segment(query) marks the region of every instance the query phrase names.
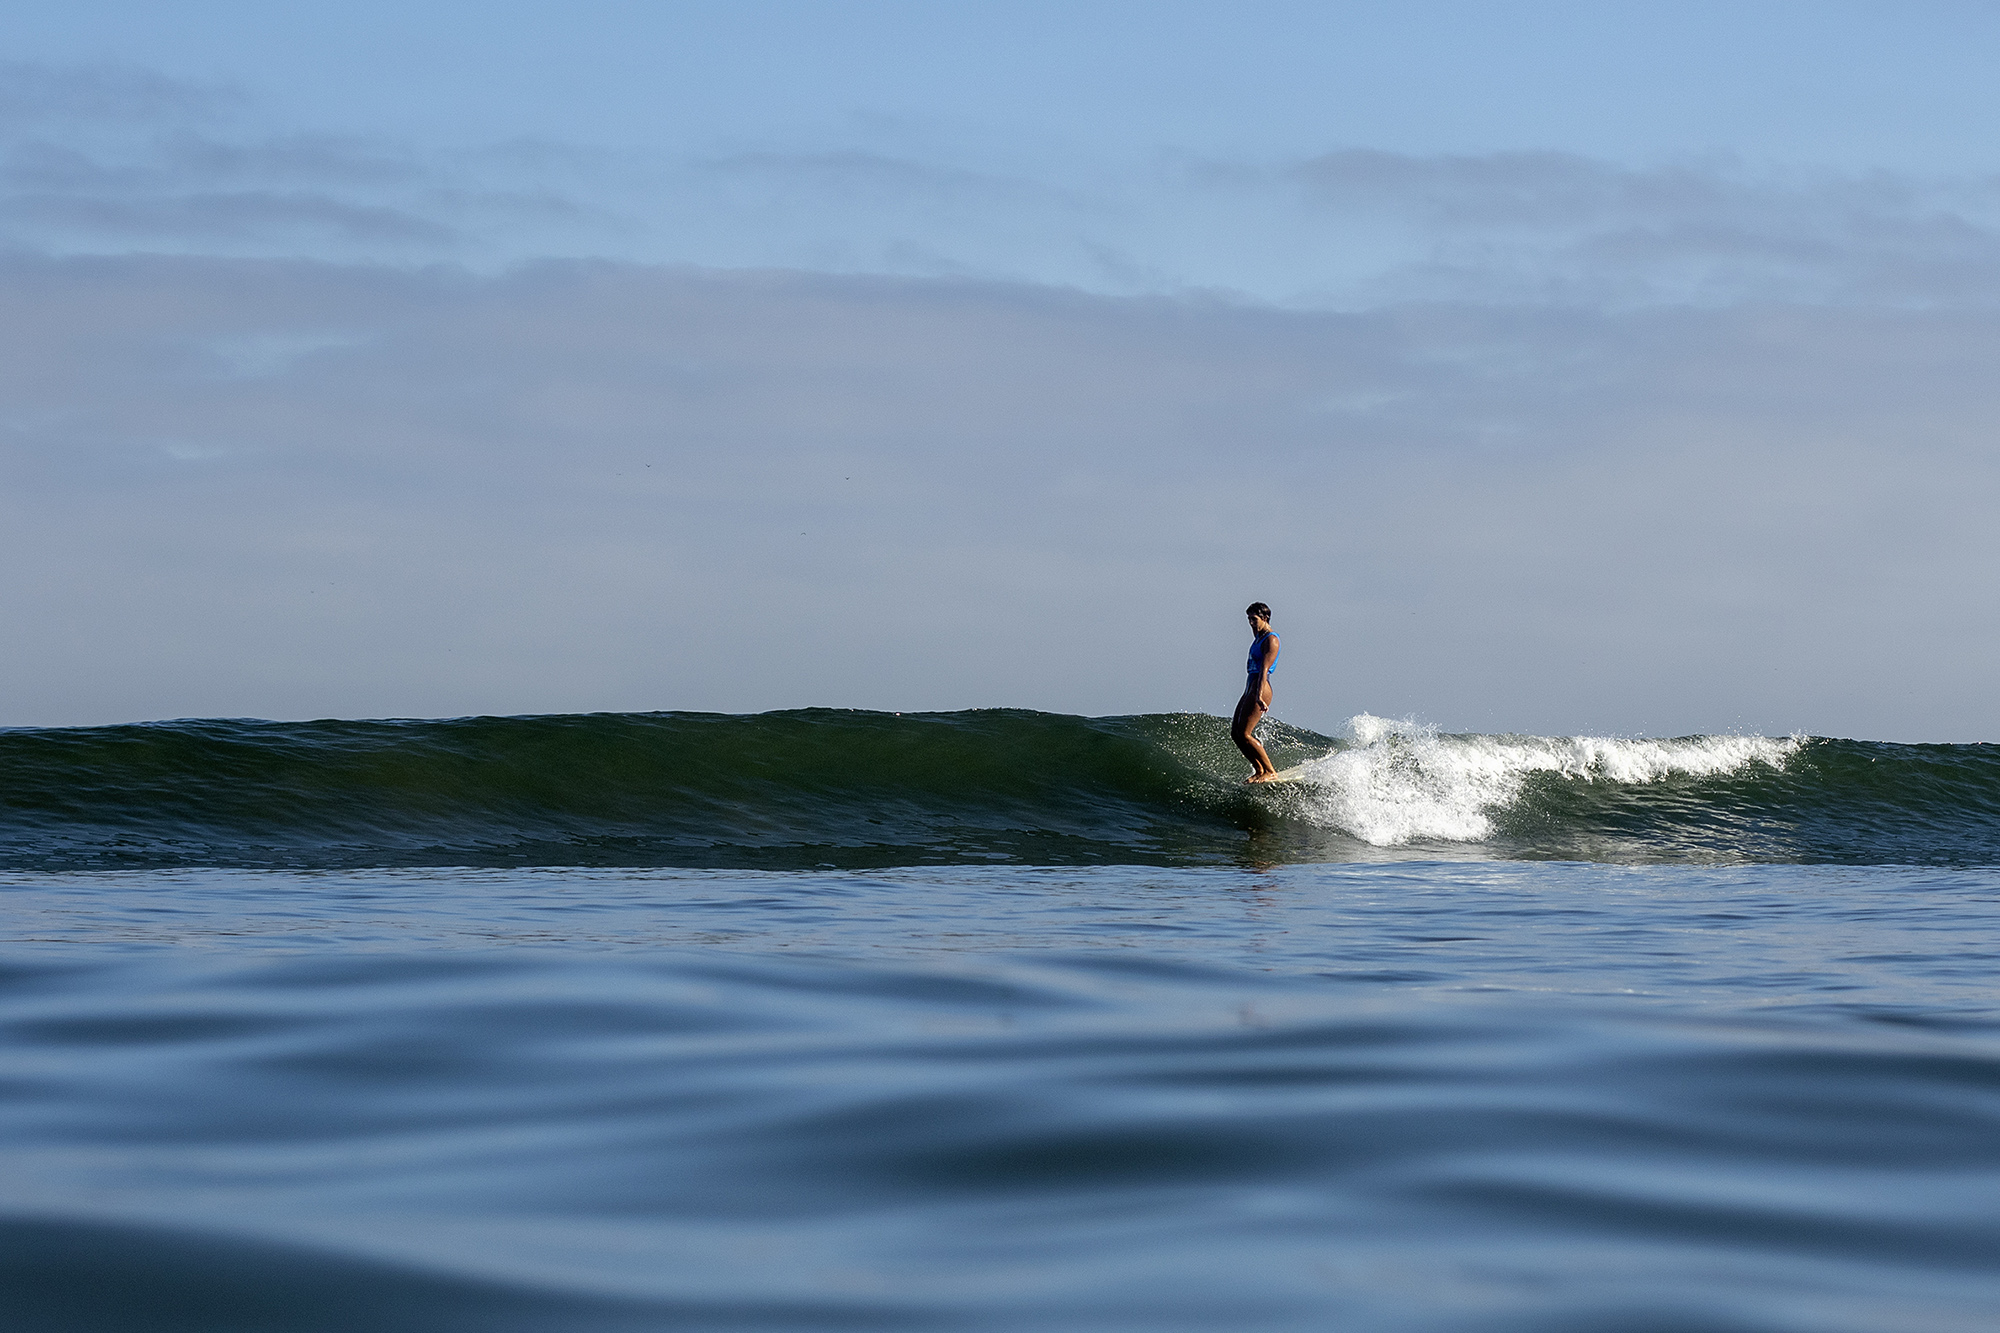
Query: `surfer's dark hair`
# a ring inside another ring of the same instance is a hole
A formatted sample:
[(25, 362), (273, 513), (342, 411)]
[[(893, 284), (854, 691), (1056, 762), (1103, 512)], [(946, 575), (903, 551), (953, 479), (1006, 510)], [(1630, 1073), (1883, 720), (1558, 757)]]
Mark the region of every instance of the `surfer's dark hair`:
[(1271, 608), (1266, 604), (1260, 601), (1251, 603), (1246, 610), (1246, 615), (1263, 619), (1268, 622), (1271, 618)]

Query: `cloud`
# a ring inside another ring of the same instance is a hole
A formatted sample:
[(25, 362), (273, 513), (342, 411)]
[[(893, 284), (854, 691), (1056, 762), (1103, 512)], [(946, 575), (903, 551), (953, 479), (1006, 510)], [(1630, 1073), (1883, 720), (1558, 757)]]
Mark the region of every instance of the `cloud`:
[(232, 87), (179, 80), (146, 69), (112, 65), (65, 67), (18, 61), (0, 63), (0, 130), (47, 125), (195, 123), (225, 114), (241, 106), (244, 94)]
[(0, 200), (0, 222), (31, 226), (53, 226), (72, 236), (88, 236), (104, 241), (140, 241), (152, 244), (175, 241), (260, 240), (281, 237), (309, 242), (331, 240), (369, 245), (382, 242), (448, 246), (457, 238), (453, 229), (400, 209), (348, 203), (320, 193), (256, 191), (186, 192), (150, 197), (19, 193)]
[(1333, 208), (1377, 208), (1409, 214), (1438, 227), (1483, 229), (1495, 226), (1557, 227), (1732, 210), (1761, 192), (1732, 186), (1714, 163), (1637, 170), (1558, 151), (1424, 157), (1357, 149), (1329, 153), (1289, 166), (1285, 171)]
[(376, 140), (326, 134), (299, 134), (239, 142), (184, 131), (160, 136), (156, 150), (162, 176), (184, 181), (257, 181), (290, 180), (364, 187), (428, 184), (435, 173), (406, 148)]
[[(657, 187), (670, 202), (679, 257), (718, 263), (1020, 279), (1123, 294), (1226, 290), (1278, 303), (1351, 309), (1417, 300), (1610, 306), (1773, 301), (1978, 306), (2000, 303), (2000, 180), (1760, 166), (1723, 158), (1638, 166), (1555, 152), (1422, 156), (1354, 149), (1278, 163), (1168, 155), (1154, 163), (1064, 160), (1059, 153), (1025, 171), (980, 170), (949, 158), (846, 151), (743, 153), (664, 166)], [(627, 201), (636, 214), (651, 208), (643, 191)]]
[(1554, 151), (1423, 156), (1353, 147), (1281, 162), (1169, 154), (1130, 161), (1046, 143), (1026, 157), (936, 126), (845, 124), (823, 141), (718, 145), (665, 140), (650, 153), (531, 141), (462, 145), (420, 144), (323, 128), (274, 132), (250, 95), (132, 70), (0, 66), (0, 242), (18, 250), (74, 254), (115, 250), (505, 265), (547, 254), (1029, 282), (1114, 294), (1226, 291), (1281, 304), (1351, 309), (1426, 301), (1620, 308), (1771, 301), (1984, 308), (2000, 304), (2000, 179), (1760, 165), (1723, 157), (1634, 165)]
[(813, 703), (898, 708), (1022, 705), (1082, 712), (1225, 706), (1243, 602), (1270, 600), (1289, 636), (1281, 717), (1329, 727), (1360, 708), (1487, 730), (1785, 730), (1967, 739), (2000, 726), (1984, 667), (1994, 654), (2000, 465), (1990, 447), (2000, 320), (1980, 311), (1758, 308), (1603, 311), (1429, 304), (1355, 313), (1286, 311), (1211, 299), (1116, 299), (1015, 284), (710, 271), (600, 262), (530, 266), (501, 275), (241, 259), (0, 260), (0, 559), (35, 576), (6, 586), (5, 720), (70, 723), (175, 714), (426, 714), (649, 707), (748, 709)]
[(1350, 149), (1291, 164), (1278, 173), (1329, 221), (1383, 216), (1411, 229), (1426, 251), (1378, 275), (1365, 287), (1377, 297), (1640, 302), (1783, 300), (1941, 304), (1991, 303), (2000, 298), (2000, 179), (1925, 179), (1888, 171), (1858, 173), (1757, 168), (1726, 159), (1637, 168), (1556, 152), (1424, 157)]
[(693, 171), (722, 179), (756, 179), (777, 188), (833, 195), (859, 195), (875, 201), (887, 195), (947, 202), (1043, 201), (1052, 197), (1070, 203), (1081, 202), (1076, 195), (1027, 179), (934, 164), (867, 151), (852, 150), (833, 152), (738, 152), (697, 161)]
[(495, 236), (601, 229), (607, 217), (546, 184), (545, 176), (564, 163), (558, 146), (498, 145), (484, 152), (445, 152), (377, 137), (318, 132), (273, 134), (257, 128), (249, 97), (134, 70), (17, 67), (0, 67), (0, 238), (13, 248), (66, 254), (128, 249), (247, 255), (311, 255), (402, 260), (473, 256), (490, 250)]

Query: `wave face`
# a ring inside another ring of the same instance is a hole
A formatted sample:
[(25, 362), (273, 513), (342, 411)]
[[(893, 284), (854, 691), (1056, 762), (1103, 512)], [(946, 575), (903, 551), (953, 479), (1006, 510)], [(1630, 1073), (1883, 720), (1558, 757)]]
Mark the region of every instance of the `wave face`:
[(1280, 767), (1305, 766), (1303, 782), (1250, 789), (1221, 718), (1192, 714), (1089, 718), (1009, 710), (900, 715), (831, 709), (742, 716), (670, 713), (354, 722), (183, 721), (111, 727), (0, 730), (0, 866), (13, 869), (583, 865), (786, 869), (934, 864), (1230, 864), (1425, 856), (1645, 861), (1921, 864), (2000, 864), (2000, 747), (1715, 735), (1664, 740), (1453, 735), (1361, 715), (1338, 740), (1269, 721), (1262, 732)]

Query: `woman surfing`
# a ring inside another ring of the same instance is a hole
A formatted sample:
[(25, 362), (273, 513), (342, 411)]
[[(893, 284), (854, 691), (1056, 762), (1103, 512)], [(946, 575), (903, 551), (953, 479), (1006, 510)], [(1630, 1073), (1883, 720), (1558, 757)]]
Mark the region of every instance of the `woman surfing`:
[(1233, 714), (1231, 739), (1255, 767), (1247, 781), (1253, 783), (1269, 780), (1277, 771), (1265, 750), (1252, 733), (1269, 709), (1272, 698), (1271, 679), (1280, 653), (1280, 638), (1270, 627), (1271, 610), (1264, 602), (1254, 602), (1246, 610), (1253, 639), (1247, 662), (1246, 686)]

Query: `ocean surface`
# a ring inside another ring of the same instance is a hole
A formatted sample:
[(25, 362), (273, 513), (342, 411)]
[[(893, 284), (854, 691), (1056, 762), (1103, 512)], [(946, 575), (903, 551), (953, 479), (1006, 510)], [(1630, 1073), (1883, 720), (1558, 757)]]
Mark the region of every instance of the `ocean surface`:
[(1645, 739), (1446, 735), (1362, 715), (1338, 738), (1267, 724), (1266, 742), (1305, 782), (1251, 789), (1218, 717), (809, 711), (734, 717), (672, 713), (371, 722), (190, 721), (100, 728), (0, 730), (0, 1327), (15, 1333), (594, 1333), (598, 1330), (1355, 1330), (1361, 1333), (1831, 1333), (2000, 1327), (2000, 748), (1734, 736)]

